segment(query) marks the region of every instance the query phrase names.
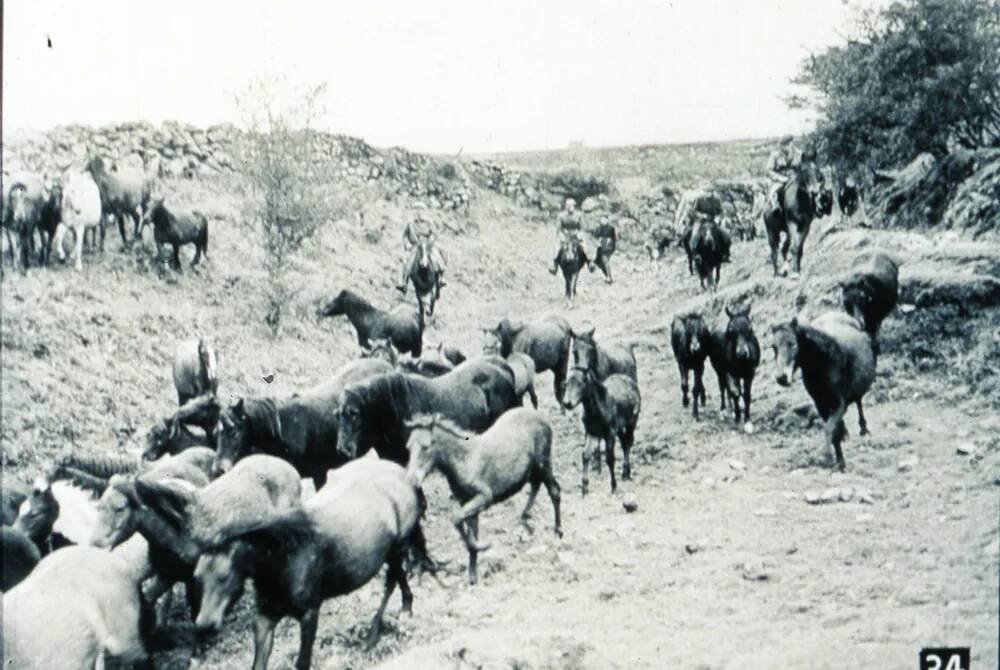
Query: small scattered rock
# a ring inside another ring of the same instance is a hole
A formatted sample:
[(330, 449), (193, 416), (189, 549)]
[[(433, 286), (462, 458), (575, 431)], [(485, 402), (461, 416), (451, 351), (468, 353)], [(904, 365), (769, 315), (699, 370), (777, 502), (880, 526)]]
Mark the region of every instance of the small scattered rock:
[(874, 517), (872, 514), (868, 513), (857, 514), (854, 521), (861, 523), (865, 523), (873, 521)]
[(748, 422), (744, 424), (744, 432), (748, 435), (753, 435), (755, 430), (752, 422)]
[(846, 503), (851, 501), (855, 496), (855, 490), (851, 487), (845, 487), (840, 490), (839, 495), (839, 500)]
[(873, 494), (869, 491), (859, 491), (857, 494), (857, 501), (862, 504), (874, 504), (874, 499)]
[(912, 304), (902, 304), (898, 306), (900, 310), (903, 314), (908, 314), (916, 310), (916, 306)]
[(623, 507), (626, 512), (631, 513), (637, 511), (638, 507), (637, 501), (633, 498), (629, 497), (624, 499), (622, 503)]
[(746, 469), (746, 465), (741, 461), (733, 459), (729, 463), (730, 468), (736, 470), (741, 471)]
[(899, 461), (898, 466), (898, 471), (902, 472), (906, 472), (911, 470), (917, 466), (919, 462), (919, 458), (916, 456), (910, 456)]
[(837, 502), (840, 498), (840, 490), (835, 488), (831, 488), (824, 491), (820, 497), (820, 502), (826, 504)]
[(976, 454), (976, 447), (974, 443), (968, 442), (960, 442), (956, 447), (956, 453), (959, 455), (968, 456), (972, 456)]
[(689, 554), (693, 554), (697, 553), (706, 549), (708, 544), (706, 539), (700, 539), (688, 543), (684, 545), (685, 551)]
[(769, 569), (770, 567), (762, 561), (754, 560), (743, 563), (740, 567), (743, 579), (750, 581), (767, 581), (773, 577)]
[(809, 504), (816, 505), (821, 503), (820, 494), (814, 491), (807, 491), (804, 495), (805, 501)]

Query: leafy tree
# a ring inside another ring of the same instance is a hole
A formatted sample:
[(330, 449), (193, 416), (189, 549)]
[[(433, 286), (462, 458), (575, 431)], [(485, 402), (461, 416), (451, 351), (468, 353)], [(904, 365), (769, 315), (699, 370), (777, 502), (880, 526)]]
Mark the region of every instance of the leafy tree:
[[(261, 247), (267, 280), (267, 301), (264, 319), (274, 336), (280, 334), (283, 318), (297, 291), (290, 285), (289, 274), (300, 251), (312, 240), (321, 224), (342, 211), (342, 204), (331, 187), (335, 180), (325, 144), (326, 136), (313, 129), (323, 110), (321, 102), (325, 87), (321, 85), (304, 91), (278, 96), (279, 83), (258, 81), (250, 85), (236, 101), (244, 117), (245, 132), (241, 134), (236, 153), (247, 181), (245, 196), (246, 224), (254, 233)], [(292, 99), (292, 104), (282, 104), (278, 99)]]
[(848, 169), (902, 164), (927, 151), (940, 158), (954, 145), (970, 148), (1000, 145), (1000, 0), (899, 0), (882, 9), (861, 11), (852, 37), (845, 43), (809, 57), (802, 65), (794, 83), (803, 86), (809, 93), (789, 99), (792, 107), (811, 107), (819, 112), (819, 121), (810, 141), (833, 163)]

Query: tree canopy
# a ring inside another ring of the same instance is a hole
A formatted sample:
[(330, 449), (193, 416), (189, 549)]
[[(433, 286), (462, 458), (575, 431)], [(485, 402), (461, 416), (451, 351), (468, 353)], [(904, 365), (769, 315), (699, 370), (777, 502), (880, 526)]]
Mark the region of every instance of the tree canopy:
[(790, 105), (812, 107), (820, 114), (811, 142), (830, 162), (846, 169), (884, 167), (906, 163), (924, 151), (940, 157), (954, 145), (972, 148), (1000, 145), (1000, 0), (900, 0), (880, 9), (861, 12), (853, 35), (842, 44), (813, 55), (802, 64), (794, 83), (805, 87), (809, 94), (791, 98)]

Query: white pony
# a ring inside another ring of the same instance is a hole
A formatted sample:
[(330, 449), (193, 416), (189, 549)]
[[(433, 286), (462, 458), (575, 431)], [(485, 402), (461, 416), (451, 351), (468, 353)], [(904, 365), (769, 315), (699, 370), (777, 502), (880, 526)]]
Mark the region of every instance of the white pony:
[(75, 269), (79, 272), (82, 268), (82, 248), (86, 229), (99, 226), (102, 215), (102, 208), (100, 192), (98, 186), (91, 176), (84, 172), (72, 171), (65, 173), (63, 181), (63, 193), (61, 211), (61, 222), (55, 235), (54, 243), (61, 261), (65, 261), (65, 255), (62, 244), (63, 238), (67, 229), (73, 229), (75, 236)]

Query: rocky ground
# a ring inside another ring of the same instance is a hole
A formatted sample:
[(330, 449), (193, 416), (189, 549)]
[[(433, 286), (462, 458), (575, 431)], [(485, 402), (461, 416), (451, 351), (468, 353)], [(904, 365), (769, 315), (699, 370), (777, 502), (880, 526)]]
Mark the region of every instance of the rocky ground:
[[(464, 578), (465, 553), (448, 518), (453, 507), (442, 479), (429, 480), (427, 533), (433, 554), (450, 562), (443, 586), (426, 577), (414, 583), (414, 615), (400, 615), (397, 597), (389, 604), (389, 632), (372, 652), (363, 652), (360, 639), (381, 595), (381, 580), (323, 607), (315, 668), (629, 668), (914, 667), (921, 646), (972, 646), (973, 668), (997, 665), (998, 486), (1000, 482), (1000, 318), (995, 299), (1000, 247), (989, 240), (865, 229), (846, 223), (817, 225), (808, 246), (801, 280), (772, 279), (764, 241), (737, 244), (716, 297), (703, 294), (676, 250), (655, 269), (628, 245), (613, 260), (617, 282), (607, 287), (596, 274), (582, 277), (578, 301), (567, 307), (559, 280), (545, 272), (556, 240), (550, 222), (494, 193), (482, 192), (466, 213), (448, 213), (442, 243), (449, 255), (449, 283), (428, 337), (475, 353), (482, 345), (479, 329), (507, 316), (525, 318), (556, 310), (576, 325), (595, 324), (598, 340), (636, 340), (643, 405), (633, 459), (635, 478), (610, 495), (605, 472), (591, 475), (591, 495), (580, 497), (580, 419), (555, 409), (549, 375), (540, 382), (541, 409), (555, 429), (555, 470), (562, 486), (565, 538), (554, 537), (548, 498), (540, 494), (530, 536), (517, 523), (523, 495), (483, 514), (480, 533), (493, 546), (480, 557), (480, 584), (470, 588)], [(364, 231), (354, 221), (331, 223), (297, 270), (301, 287), (283, 337), (272, 342), (262, 323), (261, 273), (253, 243), (236, 224), (240, 203), (223, 177), (166, 181), (176, 195), (213, 215), (211, 262), (200, 271), (162, 277), (150, 264), (151, 243), (123, 255), (111, 237), (106, 254), (85, 257), (82, 275), (61, 266), (3, 279), (3, 476), (29, 478), (61, 450), (137, 450), (153, 418), (170, 412), (175, 401), (168, 368), (176, 341), (202, 331), (212, 336), (220, 353), (222, 395), (284, 395), (321, 381), (358, 352), (346, 320), (316, 322), (315, 304), (344, 286), (356, 287), (380, 305), (395, 304), (402, 206), (388, 199), (369, 202)], [(872, 436), (858, 438), (855, 410), (848, 411), (847, 473), (834, 475), (802, 384), (778, 387), (768, 346), (770, 326), (802, 309), (807, 317), (838, 305), (837, 278), (859, 250), (873, 244), (887, 248), (902, 259), (903, 305), (885, 322), (878, 376), (865, 405)], [(671, 315), (696, 308), (717, 319), (725, 302), (749, 300), (764, 353), (753, 404), (755, 432), (748, 436), (719, 411), (714, 374), (707, 373), (709, 409), (697, 423), (683, 407), (667, 333)], [(181, 645), (157, 652), (157, 667), (219, 669), (249, 665), (252, 654), (249, 594), (221, 637), (196, 664), (190, 661), (190, 629), (178, 600), (169, 628)], [(293, 668), (298, 628), (289, 620), (279, 628), (271, 668)]]

